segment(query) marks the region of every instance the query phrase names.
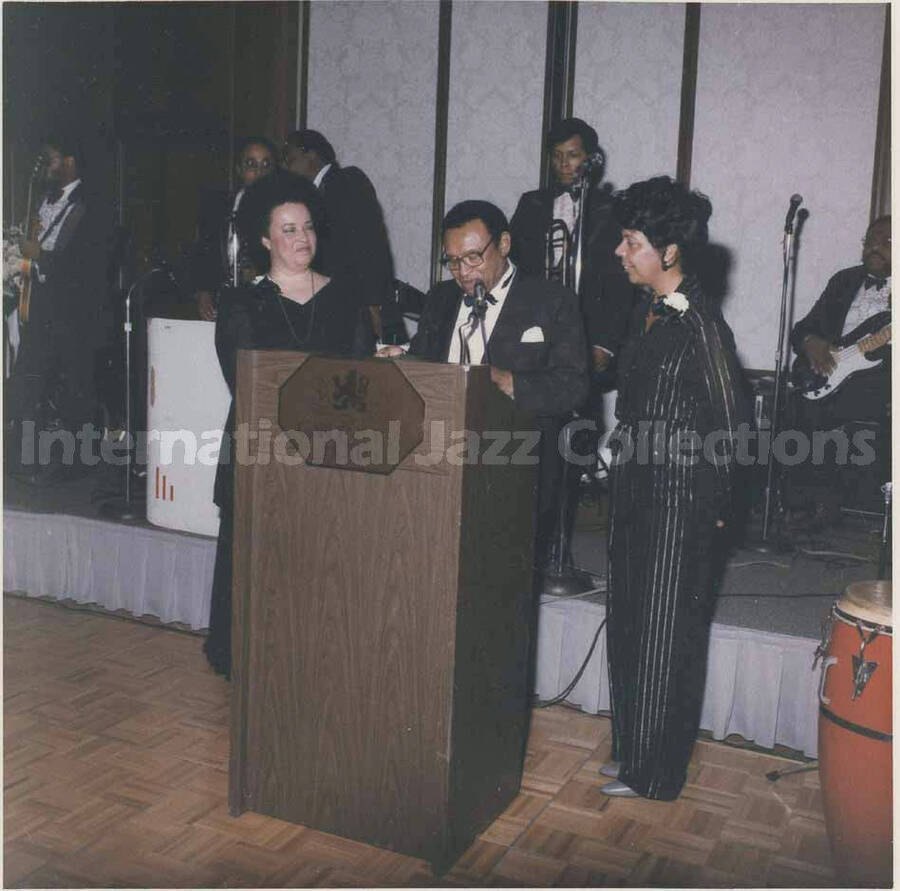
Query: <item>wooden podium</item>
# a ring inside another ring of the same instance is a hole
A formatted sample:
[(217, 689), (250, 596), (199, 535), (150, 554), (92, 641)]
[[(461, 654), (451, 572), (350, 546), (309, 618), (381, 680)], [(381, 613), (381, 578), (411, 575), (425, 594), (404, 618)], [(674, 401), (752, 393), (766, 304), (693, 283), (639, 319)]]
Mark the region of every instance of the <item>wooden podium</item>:
[[(537, 448), (527, 434), (536, 426), (491, 384), (487, 366), (463, 367), (416, 361), (331, 359), (298, 353), (241, 351), (238, 362), (237, 425), (250, 433), (246, 456), (237, 451), (234, 544), (233, 686), (229, 802), (232, 815), (251, 810), (429, 860), (438, 873), (445, 871), (518, 793), (527, 732), (531, 639), (536, 608), (532, 593), (535, 471)], [(349, 435), (349, 448), (313, 446), (322, 431)], [(380, 453), (374, 442), (380, 429), (390, 441)]]

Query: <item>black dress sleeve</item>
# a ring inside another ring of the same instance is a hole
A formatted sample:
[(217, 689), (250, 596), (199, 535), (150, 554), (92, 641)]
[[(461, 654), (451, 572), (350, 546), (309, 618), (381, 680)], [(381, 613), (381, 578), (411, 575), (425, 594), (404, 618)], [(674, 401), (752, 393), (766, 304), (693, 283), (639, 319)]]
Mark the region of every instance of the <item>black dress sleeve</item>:
[(710, 493), (717, 512), (717, 519), (726, 519), (731, 515), (738, 448), (737, 441), (742, 432), (741, 425), (748, 423), (749, 413), (743, 396), (740, 367), (737, 360), (733, 336), (726, 322), (718, 315), (704, 310), (691, 310), (685, 314), (685, 321), (692, 333), (694, 360), (690, 375), (699, 407), (698, 416), (698, 431), (704, 442), (703, 463), (709, 472), (700, 474), (700, 479), (711, 489)]

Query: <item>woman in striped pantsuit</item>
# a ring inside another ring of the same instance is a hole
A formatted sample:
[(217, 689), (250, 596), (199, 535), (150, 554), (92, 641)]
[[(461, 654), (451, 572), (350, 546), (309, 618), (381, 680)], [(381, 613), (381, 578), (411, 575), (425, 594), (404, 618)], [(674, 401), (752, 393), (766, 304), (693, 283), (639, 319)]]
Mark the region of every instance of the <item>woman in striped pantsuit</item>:
[(608, 646), (613, 722), (613, 760), (600, 771), (617, 780), (602, 787), (607, 795), (676, 799), (683, 785), (700, 718), (714, 583), (730, 508), (733, 447), (738, 418), (737, 371), (732, 332), (690, 273), (695, 249), (706, 243), (710, 200), (663, 176), (635, 184), (615, 197), (615, 210), (624, 235), (616, 251), (631, 282), (648, 292), (631, 337), (619, 357), (618, 427), (614, 439), (617, 453), (613, 464), (609, 545)]

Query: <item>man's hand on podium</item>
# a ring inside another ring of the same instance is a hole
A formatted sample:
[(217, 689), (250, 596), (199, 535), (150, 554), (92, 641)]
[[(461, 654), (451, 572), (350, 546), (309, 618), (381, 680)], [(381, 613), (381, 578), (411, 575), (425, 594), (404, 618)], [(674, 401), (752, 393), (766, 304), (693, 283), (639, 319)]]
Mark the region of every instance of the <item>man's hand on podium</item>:
[(491, 366), (490, 375), (491, 373), (491, 379), (498, 388), (506, 395), (511, 398), (514, 398), (514, 379), (511, 371)]
[(405, 355), (405, 351), (402, 347), (395, 345), (386, 345), (375, 351), (375, 357), (382, 358), (395, 358)]

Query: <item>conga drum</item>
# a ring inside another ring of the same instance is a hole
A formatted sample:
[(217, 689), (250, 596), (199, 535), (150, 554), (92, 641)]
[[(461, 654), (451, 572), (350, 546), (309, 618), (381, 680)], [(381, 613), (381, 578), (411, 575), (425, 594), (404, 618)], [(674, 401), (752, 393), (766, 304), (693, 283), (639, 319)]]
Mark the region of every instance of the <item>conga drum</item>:
[(852, 583), (827, 617), (821, 650), (824, 657), (821, 671), (818, 746), (825, 819), (838, 875), (846, 885), (892, 887), (892, 644), (891, 583), (885, 580)]

